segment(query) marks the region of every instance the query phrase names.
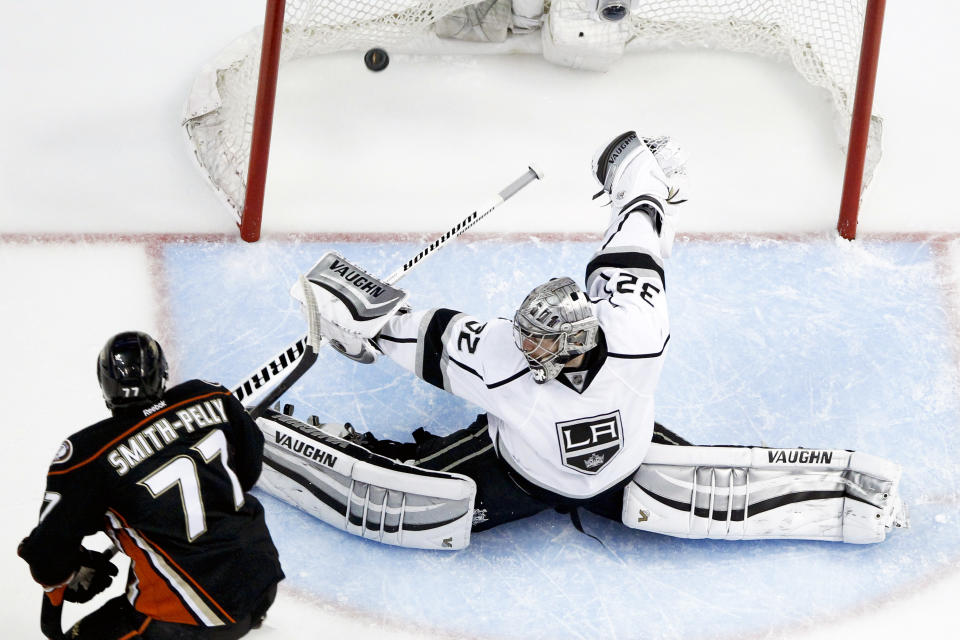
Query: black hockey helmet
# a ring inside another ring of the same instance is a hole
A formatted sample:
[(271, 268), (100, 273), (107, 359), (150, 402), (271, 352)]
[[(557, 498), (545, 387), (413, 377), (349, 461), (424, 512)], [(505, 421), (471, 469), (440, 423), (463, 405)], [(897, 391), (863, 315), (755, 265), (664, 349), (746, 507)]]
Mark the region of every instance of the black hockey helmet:
[(130, 331), (117, 334), (109, 339), (99, 354), (97, 366), (97, 375), (106, 405), (111, 410), (122, 407), (156, 402), (162, 397), (168, 373), (168, 366), (161, 347), (155, 339), (143, 332)]

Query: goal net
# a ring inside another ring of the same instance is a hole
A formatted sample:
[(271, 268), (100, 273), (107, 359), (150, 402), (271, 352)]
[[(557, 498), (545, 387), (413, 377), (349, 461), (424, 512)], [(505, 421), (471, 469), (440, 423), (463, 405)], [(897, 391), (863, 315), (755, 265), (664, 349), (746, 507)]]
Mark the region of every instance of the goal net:
[(604, 21), (597, 13), (598, 0), (559, 0), (543, 3), (526, 0), (487, 0), (482, 3), (452, 0), (267, 0), (266, 24), (238, 38), (203, 69), (196, 79), (185, 107), (183, 125), (197, 163), (235, 217), (245, 240), (255, 240), (259, 234), (276, 76), (283, 63), (303, 57), (381, 47), (389, 51), (442, 54), (463, 51), (461, 40), (488, 40), (483, 46), (472, 42), (469, 51), (491, 53), (537, 52), (556, 64), (602, 71), (627, 56), (665, 47), (708, 47), (787, 61), (807, 82), (828, 92), (836, 112), (839, 143), (846, 148), (855, 112), (858, 82), (870, 84), (863, 120), (858, 162), (848, 160), (844, 199), (853, 201), (854, 226), (859, 199), (880, 157), (881, 120), (871, 113), (875, 52), (871, 67), (861, 71), (861, 46), (870, 21), (869, 6), (877, 0), (623, 0), (629, 14), (619, 21)]

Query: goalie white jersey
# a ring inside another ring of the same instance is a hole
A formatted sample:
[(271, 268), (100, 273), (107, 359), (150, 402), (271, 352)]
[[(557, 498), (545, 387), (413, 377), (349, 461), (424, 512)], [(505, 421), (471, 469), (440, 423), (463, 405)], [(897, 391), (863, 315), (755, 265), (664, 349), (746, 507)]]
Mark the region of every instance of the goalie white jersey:
[[(406, 313), (391, 318), (377, 340), (386, 355), (427, 382), (482, 407), (488, 414), (490, 436), (501, 457), (526, 480), (557, 494), (576, 499), (590, 498), (631, 476), (641, 464), (651, 442), (654, 423), (654, 396), (670, 334), (659, 241), (650, 217), (640, 210), (614, 216), (598, 251), (586, 267), (586, 290), (600, 327), (598, 346), (586, 354), (583, 364), (574, 369), (565, 368), (557, 378), (541, 385), (535, 382), (523, 355), (514, 343), (512, 321), (502, 318), (486, 321), (452, 310), (442, 308)], [(663, 205), (647, 196), (653, 209)]]

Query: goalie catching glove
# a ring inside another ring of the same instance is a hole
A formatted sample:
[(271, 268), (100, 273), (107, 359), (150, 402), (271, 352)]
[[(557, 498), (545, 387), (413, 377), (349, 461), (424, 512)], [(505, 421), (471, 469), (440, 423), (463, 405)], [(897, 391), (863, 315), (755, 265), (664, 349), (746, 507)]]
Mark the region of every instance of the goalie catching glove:
[(599, 148), (593, 157), (592, 171), (601, 189), (593, 198), (606, 194), (610, 197), (611, 212), (615, 219), (620, 216), (627, 216), (636, 211), (641, 211), (650, 217), (659, 238), (661, 256), (666, 259), (670, 256), (676, 231), (677, 206), (687, 201), (680, 192), (686, 183), (686, 155), (675, 141), (668, 136), (652, 137), (640, 137), (632, 130), (615, 137), (610, 143)]
[[(290, 294), (302, 303), (309, 319), (320, 321), (310, 323), (311, 327), (318, 326), (321, 337), (342, 354), (360, 363), (373, 363), (380, 351), (373, 341), (389, 319), (401, 309), (408, 294), (373, 276), (348, 261), (336, 252), (330, 251), (324, 255), (292, 289)], [(310, 336), (316, 343), (317, 336)]]

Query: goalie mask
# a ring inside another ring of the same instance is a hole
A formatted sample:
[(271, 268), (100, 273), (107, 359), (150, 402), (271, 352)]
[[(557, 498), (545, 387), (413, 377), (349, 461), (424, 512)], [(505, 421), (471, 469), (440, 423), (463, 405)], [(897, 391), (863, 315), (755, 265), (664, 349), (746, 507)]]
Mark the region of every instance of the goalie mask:
[(555, 278), (537, 287), (527, 296), (514, 316), (513, 329), (515, 343), (524, 355), (537, 383), (541, 384), (553, 379), (558, 375), (568, 361), (594, 348), (597, 344), (598, 324), (586, 295), (571, 278)]
[(168, 366), (162, 350), (158, 342), (150, 336), (141, 332), (122, 332), (109, 339), (99, 354), (97, 366), (97, 374), (105, 402), (108, 408), (112, 410), (124, 407), (154, 402), (162, 398), (168, 373)]

